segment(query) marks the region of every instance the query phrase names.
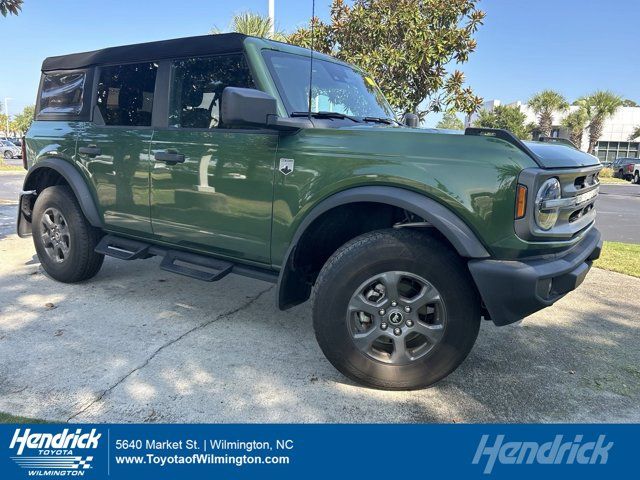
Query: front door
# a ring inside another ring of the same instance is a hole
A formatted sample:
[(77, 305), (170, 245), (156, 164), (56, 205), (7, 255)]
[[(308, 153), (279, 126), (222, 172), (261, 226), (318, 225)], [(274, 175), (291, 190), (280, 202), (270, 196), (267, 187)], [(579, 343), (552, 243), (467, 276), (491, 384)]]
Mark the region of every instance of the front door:
[(169, 79), (168, 125), (164, 128), (155, 128), (151, 149), (151, 214), (153, 231), (161, 240), (188, 248), (208, 251), (222, 256), (265, 264), (270, 264), (270, 239), (272, 208), (274, 167), (278, 136), (272, 131), (227, 129), (220, 117), (220, 100), (225, 86), (252, 88), (254, 85), (243, 55), (239, 54), (185, 59), (171, 61)]
[(92, 122), (84, 124), (78, 136), (77, 153), (94, 184), (98, 202), (108, 229), (136, 235), (151, 234), (149, 202), (149, 175), (150, 165), (149, 152), (153, 132), (151, 120), (157, 65), (152, 62), (104, 67), (99, 69), (96, 105), (94, 109)]

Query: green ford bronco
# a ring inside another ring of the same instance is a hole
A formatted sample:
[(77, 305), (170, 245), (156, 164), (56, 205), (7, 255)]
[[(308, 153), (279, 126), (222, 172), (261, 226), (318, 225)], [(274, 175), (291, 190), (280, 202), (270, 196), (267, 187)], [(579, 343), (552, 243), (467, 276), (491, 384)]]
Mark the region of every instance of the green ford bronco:
[(206, 281), (218, 281), (231, 272), (275, 283), (278, 308), (287, 309), (311, 299), (315, 335), (326, 357), (341, 373), (365, 385), (388, 389), (408, 389), (429, 386), (454, 370), (472, 349), (482, 317), (504, 326), (552, 304), (581, 283), (602, 248), (600, 234), (594, 226), (600, 167), (597, 158), (560, 143), (521, 142), (507, 131), (469, 128), (459, 134), (414, 128), (415, 116), (407, 115), (400, 124), (372, 78), (354, 66), (295, 46), (237, 34), (222, 34), (163, 41), (47, 58), (43, 63), (35, 120), (26, 136), (25, 165), (28, 170), (20, 200), (18, 234), (32, 237), (43, 268), (54, 280), (79, 283), (98, 274), (105, 255), (130, 260), (161, 256), (161, 269)]

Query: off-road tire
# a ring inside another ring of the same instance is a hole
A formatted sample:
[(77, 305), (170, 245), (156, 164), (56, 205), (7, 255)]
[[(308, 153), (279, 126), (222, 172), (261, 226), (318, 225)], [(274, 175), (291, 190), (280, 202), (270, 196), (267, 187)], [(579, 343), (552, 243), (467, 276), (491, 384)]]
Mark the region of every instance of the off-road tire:
[[(96, 275), (100, 269), (104, 260), (104, 255), (96, 253), (94, 250), (102, 235), (100, 230), (92, 227), (86, 219), (72, 191), (67, 186), (52, 186), (43, 190), (37, 197), (32, 214), (32, 234), (36, 251), (42, 266), (46, 273), (56, 280), (66, 283), (74, 283), (89, 279)], [(42, 223), (43, 216), (48, 209), (55, 209), (62, 214), (68, 227), (70, 241), (68, 255), (63, 261), (57, 262), (47, 253), (43, 236), (44, 227)]]
[[(447, 376), (459, 366), (471, 350), (478, 334), (481, 316), (481, 301), (464, 260), (443, 240), (420, 231), (407, 229), (387, 229), (364, 234), (350, 241), (341, 247), (330, 257), (319, 274), (312, 293), (313, 324), (317, 340), (323, 352), (332, 365), (347, 377), (363, 385), (388, 390), (407, 390), (427, 387)], [(440, 293), (447, 312), (447, 321), (442, 338), (427, 355), (418, 359), (407, 365), (392, 365), (375, 360), (356, 347), (348, 327), (347, 310), (352, 295), (367, 278), (388, 270), (403, 271), (417, 275), (429, 281)]]

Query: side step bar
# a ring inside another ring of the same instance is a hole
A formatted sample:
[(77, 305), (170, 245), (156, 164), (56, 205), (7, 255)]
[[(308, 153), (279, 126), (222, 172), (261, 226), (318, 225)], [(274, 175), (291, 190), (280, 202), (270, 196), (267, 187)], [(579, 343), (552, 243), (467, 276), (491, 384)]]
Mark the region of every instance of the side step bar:
[(277, 283), (278, 273), (270, 270), (239, 264), (195, 253), (169, 249), (139, 241), (108, 234), (103, 237), (95, 249), (95, 252), (123, 260), (145, 259), (154, 256), (160, 256), (164, 257), (160, 265), (161, 269), (174, 273), (209, 282), (217, 281), (232, 273), (250, 277), (273, 283)]
[(161, 269), (200, 280), (211, 282), (220, 280), (230, 273), (233, 267), (233, 263), (206, 257), (200, 255), (177, 251), (167, 251), (160, 265)]
[(111, 235), (106, 235), (101, 240), (94, 250), (98, 253), (123, 260), (131, 260), (150, 257), (149, 251), (150, 245), (145, 243), (134, 240), (118, 237)]

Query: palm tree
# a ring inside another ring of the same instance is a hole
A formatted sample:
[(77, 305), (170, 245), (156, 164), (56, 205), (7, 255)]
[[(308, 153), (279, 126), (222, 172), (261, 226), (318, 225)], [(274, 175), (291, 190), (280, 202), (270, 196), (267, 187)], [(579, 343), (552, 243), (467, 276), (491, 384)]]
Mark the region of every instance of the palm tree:
[(553, 113), (556, 111), (566, 111), (569, 105), (565, 98), (559, 93), (552, 90), (544, 90), (534, 95), (529, 101), (528, 105), (538, 117), (538, 128), (542, 136), (550, 136), (552, 131)]
[(629, 141), (632, 141), (637, 138), (640, 137), (640, 126), (637, 126), (629, 137)]
[(23, 0), (0, 0), (0, 14), (4, 17), (10, 14), (14, 15), (18, 15), (22, 8)]
[[(262, 16), (251, 12), (243, 12), (233, 16), (231, 23), (228, 29), (230, 31), (252, 36), (266, 38), (279, 41), (285, 41), (285, 34), (276, 30), (272, 35), (271, 30), (272, 23), (270, 18), (266, 16)], [(215, 34), (223, 33), (224, 32), (215, 26), (210, 33)]]
[(586, 110), (584, 108), (580, 108), (568, 114), (562, 121), (562, 125), (569, 130), (569, 139), (579, 148), (581, 148), (584, 131), (589, 121), (589, 117)]
[(623, 99), (611, 92), (607, 91), (597, 91), (589, 95), (576, 100), (576, 104), (584, 107), (590, 119), (589, 127), (589, 143), (588, 152), (592, 154), (595, 152), (595, 146), (602, 133), (604, 122), (607, 118), (613, 116), (623, 103)]

